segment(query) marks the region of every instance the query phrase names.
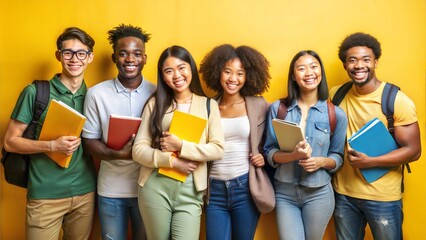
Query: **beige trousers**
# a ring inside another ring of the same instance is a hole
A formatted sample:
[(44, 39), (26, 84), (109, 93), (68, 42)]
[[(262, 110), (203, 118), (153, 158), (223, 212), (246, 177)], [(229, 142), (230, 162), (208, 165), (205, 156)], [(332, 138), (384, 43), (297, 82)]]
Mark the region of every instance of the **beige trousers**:
[(83, 195), (59, 199), (30, 199), (27, 201), (26, 218), (26, 240), (56, 240), (59, 238), (61, 227), (63, 231), (63, 240), (87, 240), (90, 234), (92, 225), (95, 199), (95, 192), (90, 192), (90, 193)]

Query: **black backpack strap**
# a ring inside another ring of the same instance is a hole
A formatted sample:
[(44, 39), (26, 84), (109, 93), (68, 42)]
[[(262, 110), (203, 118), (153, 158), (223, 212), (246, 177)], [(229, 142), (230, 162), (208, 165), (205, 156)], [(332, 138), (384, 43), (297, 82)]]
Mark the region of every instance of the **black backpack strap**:
[(23, 136), (30, 139), (34, 139), (37, 123), (42, 114), (45, 110), (49, 102), (50, 96), (50, 86), (49, 81), (43, 80), (35, 80), (34, 79), (33, 84), (35, 84), (36, 90), (36, 94), (35, 99), (32, 119), (30, 123), (26, 129), (23, 134)]
[(334, 105), (339, 106), (341, 102), (344, 98), (347, 93), (351, 88), (353, 84), (352, 80), (344, 84), (338, 89), (336, 93), (333, 97), (332, 102)]
[[(395, 85), (390, 83), (386, 83), (382, 94), (381, 104), (383, 114), (386, 116), (387, 122), (387, 127), (390, 134), (394, 137), (394, 109), (396, 96), (398, 92), (400, 89), (399, 87)], [(402, 165), (402, 173), (401, 192), (404, 192), (404, 173), (405, 167), (407, 168), (407, 172), (411, 174), (411, 169), (408, 163)]]
[(386, 83), (382, 94), (381, 105), (383, 114), (386, 116), (388, 130), (393, 137), (394, 135), (394, 117), (393, 119), (394, 111), (394, 105), (396, 96), (400, 88), (394, 84)]

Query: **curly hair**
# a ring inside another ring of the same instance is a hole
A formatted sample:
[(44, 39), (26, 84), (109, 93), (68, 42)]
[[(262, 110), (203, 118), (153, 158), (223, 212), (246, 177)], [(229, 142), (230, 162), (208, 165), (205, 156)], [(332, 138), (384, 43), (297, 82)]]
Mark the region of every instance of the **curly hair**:
[(200, 66), (200, 72), (208, 88), (213, 90), (220, 94), (223, 94), (223, 89), (221, 83), (220, 84), (221, 73), (226, 63), (231, 60), (237, 58), (241, 61), (243, 67), (246, 73), (246, 81), (239, 93), (243, 96), (253, 96), (262, 94), (268, 89), (270, 77), (269, 70), (270, 65), (267, 59), (258, 51), (248, 46), (240, 46), (236, 48), (229, 44), (225, 44), (216, 47), (205, 56)]
[(139, 27), (133, 26), (129, 24), (129, 25), (120, 24), (118, 27), (114, 27), (113, 29), (108, 31), (108, 37), (109, 43), (113, 45), (112, 46), (113, 50), (115, 51), (116, 46), (119, 39), (126, 37), (135, 37), (141, 39), (143, 43), (144, 43), (148, 42), (151, 37), (151, 35), (143, 30)]
[(346, 62), (346, 56), (347, 50), (353, 47), (362, 46), (368, 47), (368, 48), (372, 49), (376, 59), (379, 59), (381, 55), (381, 45), (379, 41), (374, 37), (368, 34), (360, 32), (358, 32), (348, 36), (344, 39), (339, 47), (339, 50), (338, 55), (340, 60), (344, 63)]
[(93, 52), (93, 48), (95, 44), (95, 40), (88, 34), (83, 30), (79, 28), (75, 27), (69, 27), (64, 30), (62, 34), (58, 37), (56, 42), (57, 48), (57, 50), (61, 50), (63, 45), (64, 41), (73, 39), (77, 39), (82, 42), (82, 43), (88, 47), (90, 52)]

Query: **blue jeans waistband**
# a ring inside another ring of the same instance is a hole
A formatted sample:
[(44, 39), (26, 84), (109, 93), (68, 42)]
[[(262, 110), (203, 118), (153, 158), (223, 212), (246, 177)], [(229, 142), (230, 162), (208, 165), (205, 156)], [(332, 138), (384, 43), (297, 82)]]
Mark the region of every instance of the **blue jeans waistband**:
[(221, 180), (210, 178), (210, 183), (211, 185), (220, 186), (225, 186), (228, 188), (237, 186), (246, 185), (248, 184), (249, 177), (249, 173), (248, 173), (241, 175), (232, 179), (226, 180)]

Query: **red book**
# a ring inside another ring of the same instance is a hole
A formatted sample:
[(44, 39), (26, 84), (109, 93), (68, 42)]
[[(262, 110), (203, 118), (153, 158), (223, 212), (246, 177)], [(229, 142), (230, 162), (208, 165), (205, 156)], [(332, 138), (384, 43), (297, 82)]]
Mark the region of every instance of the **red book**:
[(109, 124), (108, 131), (107, 146), (115, 150), (119, 150), (128, 142), (132, 135), (137, 133), (139, 126), (141, 122), (141, 118), (110, 114)]

